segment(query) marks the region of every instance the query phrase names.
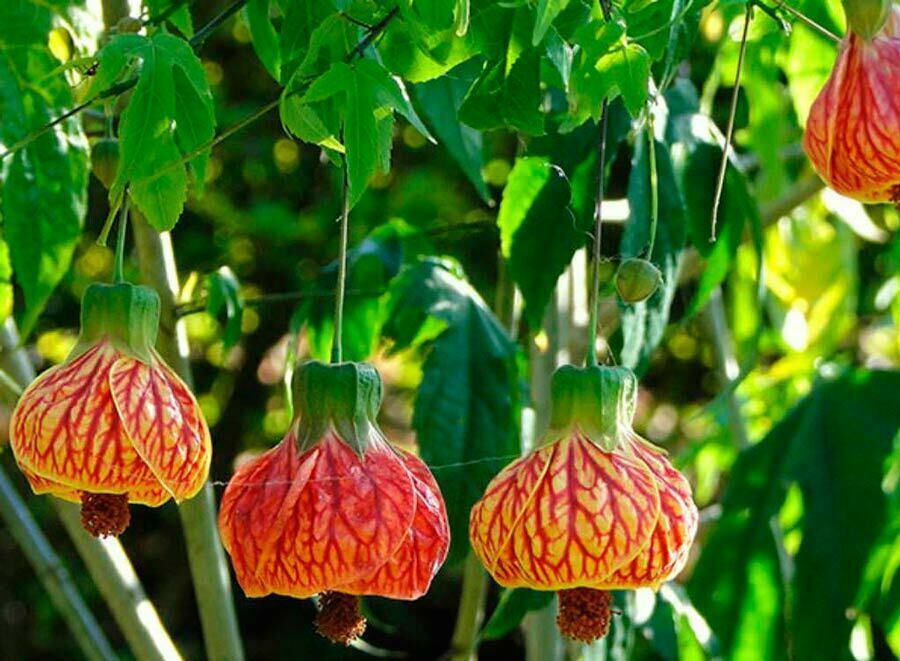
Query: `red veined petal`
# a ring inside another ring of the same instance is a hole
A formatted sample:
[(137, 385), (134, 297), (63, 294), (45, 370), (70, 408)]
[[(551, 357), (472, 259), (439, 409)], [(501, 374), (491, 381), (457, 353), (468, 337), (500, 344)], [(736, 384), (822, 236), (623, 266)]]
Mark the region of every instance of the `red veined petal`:
[[(36, 495), (48, 494), (67, 501), (80, 504), (82, 500), (81, 491), (61, 484), (40, 476), (20, 465), (20, 469), (28, 481), (33, 491)], [(170, 499), (170, 494), (154, 479), (154, 486), (150, 485), (137, 486), (128, 492), (128, 502), (153, 507), (158, 507)]]
[(207, 478), (211, 457), (211, 443), (208, 429), (196, 400), (181, 379), (157, 357), (151, 365), (130, 357), (122, 357), (113, 364), (110, 370), (112, 398), (135, 448), (165, 488), (179, 501), (193, 497), (201, 489)]
[[(289, 449), (280, 448), (251, 462), (238, 473), (238, 481), (226, 490), (220, 524), (234, 559), (237, 555), (235, 541), (245, 535), (254, 536), (253, 541), (240, 539), (241, 559), (235, 561), (236, 571), (246, 576), (252, 572), (253, 578), (240, 582), (250, 596), (274, 593), (305, 598), (340, 586), (372, 573), (394, 554), (409, 531), (416, 509), (411, 475), (401, 460), (384, 441), (373, 442), (362, 459), (331, 430), (320, 442), (294, 459)], [(254, 506), (264, 507), (274, 516), (272, 525), (251, 525), (256, 519), (246, 514)], [(275, 480), (283, 476), (292, 483), (287, 489), (274, 490), (255, 480), (259, 477)], [(294, 444), (293, 435), (289, 434), (282, 443)], [(259, 476), (253, 476), (260, 461)]]
[[(287, 517), (292, 515), (298, 496), (306, 485), (318, 455), (317, 447), (301, 456), (297, 448), (296, 438), (291, 431), (278, 445), (241, 466), (230, 481), (224, 492), (219, 513), (219, 528), (224, 546), (230, 555), (238, 581), (248, 597), (266, 596), (280, 586), (286, 591), (291, 579), (287, 576), (279, 576), (279, 569), (283, 569), (272, 556), (278, 549), (278, 543)], [(266, 571), (265, 564), (272, 564), (271, 568)], [(265, 583), (259, 575), (267, 576)]]
[(804, 137), (804, 146), (811, 161), (821, 176), (834, 190), (864, 202), (900, 201), (900, 74), (900, 7), (895, 6), (891, 18), (881, 34), (869, 41), (851, 33), (846, 39), (830, 77), (811, 108)]
[(21, 465), (19, 467), (21, 471), (25, 476), (33, 492), (37, 495), (43, 495), (48, 494), (67, 501), (75, 503), (81, 503), (81, 496), (79, 491), (40, 476)]
[[(136, 495), (134, 502), (143, 502), (142, 498), (159, 487), (159, 482), (134, 448), (121, 422), (110, 393), (109, 372), (120, 354), (108, 344), (101, 342), (71, 362), (50, 369), (39, 376), (23, 393), (12, 415), (10, 442), (19, 465), (33, 476), (75, 491), (102, 492), (106, 493)], [(148, 497), (155, 505), (159, 498)]]
[(576, 431), (572, 435), (538, 450), (508, 467), (490, 483), (484, 497), (473, 508), (470, 523), (470, 537), (475, 551), (497, 582), (506, 586), (553, 590), (594, 585), (633, 559), (649, 542), (660, 512), (660, 500), (653, 476), (645, 465), (626, 456), (604, 451)]
[(681, 473), (674, 469), (663, 454), (640, 438), (635, 436), (631, 445), (633, 452), (652, 472), (659, 487), (661, 512), (649, 544), (627, 565), (617, 570), (611, 579), (593, 587), (600, 589), (619, 589), (643, 587), (658, 588), (660, 584), (678, 574), (686, 561), (698, 526), (698, 512), (692, 498), (690, 485)]
[(434, 577), (445, 560), (449, 549), (450, 534), (445, 505), (440, 491), (430, 470), (418, 457), (399, 449), (404, 463), (412, 476), (416, 499), (415, 516), (406, 538), (387, 563), (378, 568), (372, 575), (340, 587), (342, 593), (361, 595), (375, 595), (397, 599), (417, 599), (426, 593)]

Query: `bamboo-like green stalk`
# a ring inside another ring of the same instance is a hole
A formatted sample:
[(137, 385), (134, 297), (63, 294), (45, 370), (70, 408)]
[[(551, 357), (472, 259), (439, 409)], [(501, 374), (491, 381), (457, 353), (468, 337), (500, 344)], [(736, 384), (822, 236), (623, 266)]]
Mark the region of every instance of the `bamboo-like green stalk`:
[[(531, 438), (535, 443), (548, 425), (550, 416), (550, 390), (552, 375), (559, 361), (560, 343), (560, 324), (569, 322), (568, 315), (564, 320), (559, 313), (559, 286), (552, 295), (543, 322), (543, 329), (547, 338), (547, 346), (542, 352), (531, 342), (530, 369), (531, 396), (534, 410), (533, 427), (528, 434), (523, 433), (523, 438)], [(563, 657), (564, 649), (561, 637), (555, 622), (557, 614), (557, 601), (556, 599), (540, 610), (528, 614), (523, 622), (523, 629), (525, 636), (527, 661), (557, 661)], [(523, 453), (529, 452), (532, 447), (522, 447)]]
[(740, 367), (734, 353), (733, 340), (727, 322), (721, 288), (717, 287), (711, 295), (705, 311), (708, 326), (713, 337), (717, 370), (721, 383), (721, 388), (730, 390), (726, 396), (728, 424), (734, 441), (738, 448), (745, 448), (750, 444), (738, 397), (731, 386), (731, 382), (739, 375)]
[(22, 549), (55, 606), (62, 616), (85, 656), (94, 660), (113, 660), (117, 658), (108, 640), (87, 605), (83, 600), (67, 569), (46, 538), (1, 466), (0, 468), (0, 513), (9, 532)]
[[(181, 657), (162, 623), (154, 606), (147, 596), (120, 542), (114, 538), (98, 540), (86, 534), (81, 526), (78, 508), (74, 505), (53, 499), (60, 517), (96, 585), (109, 606), (113, 616), (135, 656), (142, 661), (176, 661)], [(0, 328), (0, 366), (6, 374), (20, 384), (28, 384), (35, 378), (35, 372), (19, 342), (18, 332), (13, 321), (9, 318)]]
[[(465, 561), (463, 575), (461, 596), (451, 646), (451, 661), (475, 661), (477, 657), (478, 636), (485, 614), (485, 605), (489, 581), (488, 576), (478, 559), (470, 549)], [(498, 254), (498, 280), (493, 310), (502, 324), (513, 338), (515, 323), (515, 285), (509, 275), (507, 266), (502, 254)]]
[(477, 650), (478, 634), (484, 618), (485, 605), (488, 583), (487, 574), (475, 554), (471, 550), (465, 560), (463, 573), (462, 590), (455, 627), (452, 639), (450, 661), (475, 661), (477, 657)]
[[(155, 608), (148, 598), (128, 557), (121, 544), (115, 538), (95, 539), (82, 528), (79, 506), (54, 498), (53, 503), (59, 517), (76, 547), (101, 595), (119, 624), (134, 655), (141, 660), (180, 661), (182, 657), (165, 629)], [(98, 552), (98, 545), (104, 552)]]
[[(181, 504), (179, 508), (208, 658), (215, 661), (240, 661), (244, 656), (233, 601), (229, 570), (219, 537), (216, 520), (216, 508), (212, 486), (208, 482), (196, 497)], [(161, 318), (158, 349), (165, 360), (188, 385), (192, 385), (192, 374), (189, 360), (186, 330), (176, 317), (176, 299), (179, 288), (177, 271), (170, 234), (156, 232), (138, 212), (132, 211), (132, 227), (143, 281), (157, 289), (161, 303)]]

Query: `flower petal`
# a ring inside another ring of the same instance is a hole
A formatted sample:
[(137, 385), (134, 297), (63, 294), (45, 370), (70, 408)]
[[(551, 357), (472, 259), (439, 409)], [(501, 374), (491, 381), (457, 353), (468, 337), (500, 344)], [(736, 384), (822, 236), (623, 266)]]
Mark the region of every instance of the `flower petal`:
[(885, 202), (894, 199), (900, 186), (900, 7), (895, 7), (892, 16), (883, 32), (869, 42), (853, 34), (847, 37), (831, 75), (811, 108), (804, 137), (804, 147), (817, 171), (834, 190), (864, 202)]
[[(20, 466), (20, 469), (25, 476), (35, 494), (40, 495), (48, 494), (73, 503), (82, 503), (82, 490), (74, 489), (40, 476), (24, 467)], [(154, 484), (134, 487), (128, 492), (128, 502), (146, 505), (152, 507), (157, 507), (168, 501), (172, 497), (159, 483), (156, 479), (152, 478)]]
[(605, 452), (576, 431), (572, 436), (543, 447), (506, 468), (489, 485), (484, 497), (473, 508), (470, 523), (470, 535), (474, 550), (497, 581), (504, 586), (554, 590), (590, 585), (605, 578), (630, 561), (647, 545), (660, 513), (660, 500), (653, 476), (644, 465), (618, 453)]
[(25, 476), (33, 492), (37, 495), (43, 495), (48, 494), (67, 501), (75, 503), (81, 503), (81, 492), (72, 488), (42, 477), (31, 471), (25, 467), (20, 465), (19, 467), (21, 471)]
[(110, 381), (113, 400), (133, 445), (162, 484), (179, 502), (196, 494), (207, 480), (211, 457), (211, 443), (208, 429), (196, 400), (181, 379), (159, 358), (149, 364), (130, 357), (122, 357), (114, 363), (110, 371)]
[(657, 481), (660, 493), (661, 513), (648, 545), (627, 565), (617, 570), (611, 579), (593, 587), (600, 589), (619, 589), (643, 587), (656, 588), (665, 581), (677, 575), (683, 567), (697, 531), (698, 513), (692, 498), (690, 485), (681, 473), (674, 469), (662, 453), (636, 436), (633, 440), (633, 449), (638, 458), (647, 465)]
[[(158, 481), (135, 449), (121, 423), (110, 393), (109, 375), (112, 365), (121, 355), (107, 343), (99, 343), (71, 362), (48, 370), (38, 377), (23, 394), (14, 411), (10, 426), (12, 447), (19, 465), (26, 473), (70, 490), (121, 494), (126, 492), (134, 502), (142, 502), (143, 495), (133, 499), (131, 494), (147, 494), (160, 486)], [(39, 481), (41, 490), (54, 493), (53, 489)]]
[[(275, 582), (290, 582), (287, 578), (278, 579), (278, 562), (273, 562), (272, 553), (276, 549), (287, 518), (294, 510), (298, 496), (306, 485), (318, 455), (317, 448), (301, 455), (297, 448), (295, 436), (290, 432), (278, 445), (240, 467), (230, 481), (222, 498), (219, 516), (219, 528), (224, 546), (230, 555), (238, 581), (248, 597), (265, 596), (272, 591), (259, 577), (260, 572), (275, 575)], [(267, 572), (261, 572), (266, 563), (274, 564)]]
[[(399, 457), (382, 441), (375, 440), (362, 459), (331, 430), (324, 439), (302, 454), (296, 452), (293, 434), (289, 434), (279, 446), (241, 469), (227, 489), (223, 499), (220, 525), (242, 586), (250, 597), (274, 593), (305, 598), (326, 590), (331, 590), (372, 573), (391, 558), (408, 534), (416, 508), (411, 475)], [(289, 485), (279, 489), (274, 485), (280, 482)], [(260, 508), (260, 514), (251, 513), (254, 507)]]
[(427, 592), (432, 580), (445, 560), (449, 549), (450, 533), (445, 505), (440, 491), (431, 472), (419, 457), (398, 449), (413, 479), (416, 498), (415, 516), (406, 538), (388, 562), (379, 567), (372, 575), (340, 587), (340, 592), (358, 595), (375, 595), (399, 599), (417, 599)]

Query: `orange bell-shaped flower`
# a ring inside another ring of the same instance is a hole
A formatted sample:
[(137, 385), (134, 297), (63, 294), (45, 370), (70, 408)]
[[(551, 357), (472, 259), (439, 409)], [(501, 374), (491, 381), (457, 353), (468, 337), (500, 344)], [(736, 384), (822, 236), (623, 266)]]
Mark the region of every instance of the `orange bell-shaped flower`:
[(559, 629), (567, 636), (587, 642), (603, 637), (609, 629), (611, 597), (607, 590), (646, 587), (656, 588), (682, 569), (696, 531), (698, 517), (687, 480), (671, 466), (662, 452), (638, 436), (632, 429), (637, 379), (625, 368), (591, 367), (584, 369), (567, 366), (556, 371), (552, 386), (552, 415), (550, 429), (537, 449), (506, 467), (491, 483), (471, 512), (469, 535), (474, 551), (496, 581), (505, 586), (557, 591), (560, 598)]
[(900, 203), (900, 7), (894, 3), (881, 27), (870, 36), (853, 31), (853, 20), (831, 75), (812, 106), (803, 139), (804, 148), (816, 170), (831, 188), (840, 193), (866, 203), (889, 202)]
[(157, 507), (172, 498), (179, 502), (195, 495), (205, 483), (210, 466), (211, 446), (208, 428), (192, 393), (153, 349), (158, 327), (159, 301), (153, 289), (124, 283), (112, 285), (92, 284), (85, 292), (82, 304), (82, 326), (79, 341), (64, 363), (45, 371), (28, 387), (16, 405), (10, 424), (10, 443), (18, 464), (36, 494), (46, 493), (82, 504), (82, 524), (94, 536), (119, 535), (129, 524), (128, 502)]
[(225, 490), (218, 522), (224, 546), (231, 556), (239, 584), (250, 598), (274, 593), (302, 598), (320, 595), (316, 629), (334, 641), (348, 643), (363, 632), (365, 623), (359, 612), (357, 595), (371, 595), (410, 600), (423, 596), (446, 557), (449, 545), (449, 528), (443, 499), (432, 475), (422, 460), (389, 444), (374, 421), (381, 403), (381, 379), (372, 365), (351, 363), (334, 365), (312, 362), (301, 365), (293, 379), (298, 416), (280, 444), (240, 467)]

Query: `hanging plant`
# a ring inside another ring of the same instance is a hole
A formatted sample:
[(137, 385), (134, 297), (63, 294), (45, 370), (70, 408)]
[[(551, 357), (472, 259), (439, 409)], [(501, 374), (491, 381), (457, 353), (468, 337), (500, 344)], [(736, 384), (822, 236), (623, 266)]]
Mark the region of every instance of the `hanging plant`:
[(381, 433), (375, 419), (381, 403), (382, 387), (379, 375), (372, 365), (355, 363), (331, 364), (306, 362), (294, 374), (293, 385), (297, 415), (284, 439), (274, 448), (242, 466), (227, 485), (222, 502), (218, 525), (241, 587), (250, 598), (274, 593), (306, 599), (318, 594), (320, 610), (314, 624), (320, 633), (333, 641), (347, 644), (363, 633), (366, 623), (359, 610), (357, 596), (368, 595), (410, 600), (423, 595), (446, 557), (449, 546), (449, 528), (443, 499), (430, 471), (418, 457), (393, 447)]
[(178, 502), (195, 496), (206, 480), (212, 455), (208, 427), (191, 392), (153, 348), (158, 329), (159, 298), (153, 289), (122, 282), (113, 285), (95, 284), (88, 287), (82, 301), (81, 331), (77, 344), (63, 364), (46, 371), (27, 388), (14, 410), (10, 426), (10, 443), (18, 463), (35, 493), (51, 495), (80, 504), (84, 528), (95, 536), (121, 535), (130, 522), (129, 502), (156, 507), (173, 498)]
[(814, 167), (829, 186), (838, 192), (863, 202), (900, 202), (900, 96), (896, 93), (900, 80), (900, 6), (888, 0), (846, 0), (844, 4), (850, 29), (843, 41), (840, 54), (829, 79), (812, 106), (804, 135), (804, 147)]
[(632, 428), (637, 381), (626, 368), (564, 366), (554, 374), (552, 388), (552, 416), (549, 430), (535, 451), (509, 465), (490, 483), (483, 498), (471, 509), (470, 534), (473, 549), (494, 579), (503, 586), (557, 591), (559, 598), (558, 626), (563, 635), (587, 643), (607, 635), (611, 614), (611, 589), (656, 588), (681, 571), (696, 533), (698, 516), (687, 480), (670, 465), (663, 452), (637, 435)]

